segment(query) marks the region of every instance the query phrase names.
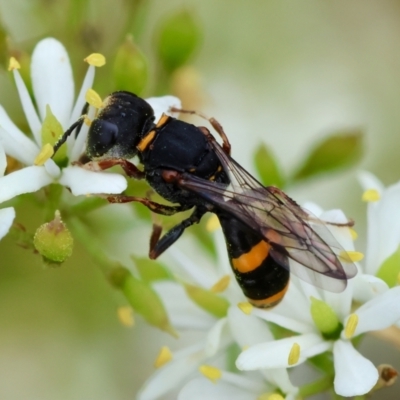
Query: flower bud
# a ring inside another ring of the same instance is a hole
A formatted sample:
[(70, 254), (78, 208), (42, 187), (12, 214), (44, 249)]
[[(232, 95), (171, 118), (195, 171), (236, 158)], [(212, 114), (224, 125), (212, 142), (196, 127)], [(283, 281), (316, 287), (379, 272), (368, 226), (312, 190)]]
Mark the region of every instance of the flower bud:
[(33, 241), (35, 248), (42, 256), (45, 262), (54, 265), (60, 264), (66, 260), (67, 258), (71, 256), (73, 248), (73, 237), (68, 229), (61, 219), (59, 211), (56, 211), (55, 216), (53, 220), (40, 226), (36, 231)]

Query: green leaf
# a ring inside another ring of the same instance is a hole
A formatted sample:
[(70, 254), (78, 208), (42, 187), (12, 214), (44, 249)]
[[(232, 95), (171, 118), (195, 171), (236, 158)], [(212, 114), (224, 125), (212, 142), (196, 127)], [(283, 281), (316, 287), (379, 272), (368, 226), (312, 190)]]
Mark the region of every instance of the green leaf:
[(226, 316), (229, 306), (229, 302), (224, 298), (220, 296), (209, 290), (204, 289), (193, 285), (185, 285), (185, 289), (189, 297), (199, 306), (206, 311), (218, 318), (222, 318)]
[(200, 30), (191, 14), (185, 10), (176, 13), (166, 19), (161, 25), (159, 36), (157, 42), (157, 54), (167, 72), (171, 72), (186, 63), (199, 45), (202, 36)]
[(284, 184), (284, 178), (283, 178), (276, 160), (272, 152), (269, 147), (263, 144), (256, 150), (255, 157), (255, 163), (256, 169), (264, 186), (270, 186), (272, 185), (277, 187), (282, 188)]
[(327, 138), (314, 148), (298, 170), (294, 173), (293, 180), (297, 181), (309, 178), (315, 175), (352, 165), (359, 160), (362, 154), (363, 140), (363, 136), (361, 131), (357, 130), (355, 131), (339, 132)]
[(172, 280), (172, 275), (163, 264), (157, 261), (146, 258), (142, 258), (136, 257), (132, 255), (131, 257), (134, 262), (143, 281), (149, 283), (154, 281), (165, 280)]
[(377, 277), (381, 279), (387, 283), (389, 287), (395, 287), (398, 283), (398, 278), (400, 271), (400, 247), (398, 247), (396, 251), (385, 260), (380, 267), (377, 273)]
[(113, 73), (115, 84), (115, 90), (125, 90), (130, 91), (138, 95), (142, 94), (147, 84), (149, 71), (147, 59), (140, 49), (134, 42), (131, 36), (128, 36), (124, 43), (118, 48), (113, 67)]
[(129, 303), (135, 311), (143, 316), (148, 323), (175, 336), (178, 335), (170, 323), (167, 313), (163, 304), (157, 293), (152, 288), (149, 284), (134, 277), (129, 270), (123, 267), (119, 267), (112, 270), (110, 276), (110, 281), (113, 285), (121, 290), (124, 294)]

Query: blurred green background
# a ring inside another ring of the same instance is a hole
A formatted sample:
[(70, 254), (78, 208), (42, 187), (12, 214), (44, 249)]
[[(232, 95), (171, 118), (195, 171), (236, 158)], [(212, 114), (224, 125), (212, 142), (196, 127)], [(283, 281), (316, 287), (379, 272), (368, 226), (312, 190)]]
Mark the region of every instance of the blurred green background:
[[(95, 88), (103, 96), (117, 88), (113, 67), (117, 51), (130, 33), (147, 59), (149, 67), (148, 81), (141, 93), (146, 96), (171, 92), (182, 97), (184, 108), (200, 110), (218, 119), (231, 139), (234, 158), (251, 172), (255, 173), (254, 154), (262, 142), (273, 151), (285, 175), (300, 165), (308, 151), (325, 137), (337, 131), (360, 129), (364, 132), (364, 154), (357, 166), (290, 186), (287, 191), (300, 203), (312, 200), (326, 209), (340, 208), (355, 221), (360, 238), (355, 246), (364, 251), (366, 205), (361, 203), (361, 192), (356, 177), (358, 169), (366, 169), (376, 174), (387, 185), (400, 179), (400, 3), (396, 1), (284, 1), (172, 0), (168, 1), (90, 0), (0, 0), (2, 43), (3, 66), (0, 70), (0, 102), (19, 125), (27, 129), (11, 75), (4, 67), (10, 54), (26, 58), (40, 39), (52, 35), (65, 45), (70, 55), (78, 89), (86, 68), (81, 59), (93, 51), (104, 53), (109, 61), (96, 75)], [(0, 399), (132, 399), (151, 369), (161, 344), (179, 348), (181, 343), (148, 326), (138, 317), (133, 330), (120, 325), (115, 311), (123, 302), (122, 296), (111, 288), (86, 253), (84, 247), (78, 244), (71, 259), (59, 269), (44, 269), (38, 256), (17, 246), (9, 236), (0, 245)], [(159, 31), (169, 15), (185, 10), (198, 28), (196, 50), (181, 69), (172, 75), (161, 69), (155, 48)], [(35, 209), (19, 207), (17, 202), (17, 220), (33, 232), (44, 221)], [(146, 254), (150, 223), (139, 223), (129, 238), (137, 242), (137, 255)], [(381, 350), (373, 352), (376, 343), (368, 340), (362, 349), (371, 353), (375, 363), (396, 363), (399, 354), (389, 354), (383, 361)], [(194, 237), (186, 235), (177, 245), (184, 250)], [(112, 243), (118, 249), (133, 243)], [(392, 387), (393, 399), (398, 398), (399, 391)]]

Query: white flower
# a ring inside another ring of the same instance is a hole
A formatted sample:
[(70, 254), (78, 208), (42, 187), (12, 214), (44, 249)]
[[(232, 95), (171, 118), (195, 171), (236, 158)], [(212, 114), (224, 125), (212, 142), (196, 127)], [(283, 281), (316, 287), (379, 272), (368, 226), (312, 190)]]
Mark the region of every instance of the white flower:
[[(267, 341), (251, 347), (244, 351), (238, 358), (236, 364), (239, 369), (244, 370), (291, 367), (299, 364), (311, 357), (326, 351), (333, 351), (335, 372), (334, 387), (336, 393), (343, 396), (354, 396), (368, 393), (374, 386), (378, 378), (378, 371), (371, 362), (360, 354), (353, 346), (350, 339), (365, 332), (387, 328), (397, 321), (400, 317), (400, 287), (395, 289), (387, 290), (387, 286), (382, 283), (377, 285), (375, 276), (370, 280), (363, 274), (348, 282), (348, 287), (340, 294), (325, 292), (314, 287), (293, 277), (290, 288), (283, 301), (271, 311), (254, 309), (252, 314), (266, 320), (298, 333), (299, 335), (271, 342)], [(315, 318), (311, 311), (312, 298), (322, 300), (321, 307), (328, 306), (334, 313), (344, 329), (339, 329), (331, 333), (331, 337), (317, 329)], [(354, 284), (359, 280), (358, 286), (366, 291), (365, 286), (384, 288), (377, 295), (358, 308), (355, 312), (351, 312), (352, 299), (354, 298)], [(352, 241), (347, 228), (329, 227), (345, 250), (352, 250)], [(321, 214), (320, 219), (335, 222), (344, 222), (346, 219), (340, 211)], [(294, 351), (295, 357), (291, 360), (290, 355)]]
[[(8, 207), (6, 208), (0, 209), (0, 240), (7, 234), (15, 217), (15, 211), (13, 207)], [(7, 164), (6, 156), (0, 140), (0, 179), (4, 175)]]
[[(73, 195), (80, 195), (102, 193), (120, 193), (127, 188), (127, 181), (122, 175), (105, 172), (95, 172), (75, 166), (69, 165), (61, 170), (52, 159), (47, 160), (43, 166), (34, 165), (35, 160), (42, 148), (41, 128), (46, 114), (46, 106), (50, 106), (51, 111), (60, 123), (64, 131), (72, 125), (79, 117), (85, 102), (85, 96), (87, 91), (92, 85), (95, 73), (95, 67), (90, 65), (74, 105), (74, 85), (72, 71), (67, 52), (60, 42), (52, 38), (47, 38), (37, 44), (32, 55), (31, 66), (31, 76), (34, 95), (37, 106), (36, 110), (25, 85), (17, 69), (13, 67), (13, 73), (23, 109), (30, 128), (33, 139), (28, 138), (11, 120), (4, 109), (0, 105), (0, 138), (6, 153), (19, 161), (27, 167), (0, 178), (0, 202), (4, 201), (23, 193), (34, 192), (51, 183), (56, 182), (70, 188)], [(69, 163), (76, 161), (84, 151), (85, 140), (89, 128), (84, 124), (77, 139), (71, 134), (67, 141)], [(170, 106), (180, 107), (179, 100), (171, 96), (151, 100), (150, 105), (156, 108), (158, 113), (167, 111)], [(95, 114), (92, 106), (88, 116)]]
[[(288, 400), (294, 399), (298, 390), (290, 382), (286, 369), (281, 368), (272, 370), (242, 374), (234, 374), (224, 370), (226, 351), (234, 342), (241, 347), (259, 343), (266, 340), (273, 340), (273, 336), (264, 322), (257, 317), (244, 315), (237, 307), (237, 302), (246, 300), (236, 283), (230, 284), (222, 295), (229, 301), (227, 315), (219, 320), (193, 303), (180, 284), (172, 282), (160, 282), (154, 286), (163, 301), (169, 315), (172, 325), (180, 331), (197, 332), (195, 343), (174, 353), (170, 361), (158, 369), (147, 381), (137, 396), (138, 400), (151, 400), (160, 399), (170, 391), (180, 389), (178, 400), (195, 399), (203, 395), (216, 400), (230, 398), (234, 400), (256, 398), (264, 393), (270, 393), (276, 390), (285, 393)], [(169, 250), (169, 254), (173, 256), (172, 272), (181, 279), (209, 290), (224, 275), (229, 267), (223, 236), (217, 235), (221, 245), (218, 249), (225, 261), (221, 263), (222, 269), (217, 272), (213, 266), (205, 265), (201, 268), (174, 247)], [(212, 385), (208, 383), (211, 378), (206, 372), (210, 365), (221, 375)]]
[(384, 261), (396, 251), (400, 244), (400, 182), (385, 188), (381, 182), (373, 175), (368, 172), (364, 171), (359, 174), (359, 179), (364, 191), (364, 200), (368, 202), (367, 219), (368, 224), (366, 254), (365, 271), (370, 274), (375, 275)]

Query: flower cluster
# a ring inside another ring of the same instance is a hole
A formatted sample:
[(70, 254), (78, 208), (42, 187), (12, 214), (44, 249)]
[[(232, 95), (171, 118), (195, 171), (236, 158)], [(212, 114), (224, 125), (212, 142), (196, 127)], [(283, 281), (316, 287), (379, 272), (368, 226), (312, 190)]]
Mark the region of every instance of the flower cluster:
[[(159, 399), (175, 389), (179, 400), (211, 398), (216, 399), (273, 400), (286, 399), (290, 400), (306, 393), (305, 387), (294, 387), (289, 378), (289, 369), (308, 361), (321, 370), (323, 390), (332, 387), (340, 396), (355, 396), (367, 394), (373, 390), (379, 378), (378, 369), (357, 350), (354, 339), (367, 332), (384, 329), (400, 321), (400, 288), (397, 284), (398, 266), (393, 267), (390, 259), (398, 250), (400, 242), (400, 184), (385, 189), (372, 174), (362, 173), (360, 179), (365, 190), (364, 198), (368, 201), (368, 243), (365, 263), (358, 265), (359, 273), (349, 281), (346, 289), (339, 294), (324, 291), (293, 277), (287, 294), (282, 302), (272, 310), (257, 309), (249, 304), (237, 284), (232, 280), (222, 232), (218, 229), (213, 233), (218, 253), (216, 265), (199, 266), (176, 248), (169, 249), (169, 253), (174, 259), (172, 271), (177, 280), (164, 280), (154, 283), (154, 288), (165, 304), (173, 326), (182, 331), (188, 330), (197, 332), (195, 343), (173, 354), (166, 346), (156, 361), (157, 370), (144, 385), (137, 396), (141, 400)], [(106, 62), (100, 54), (87, 57), (89, 67), (75, 103), (72, 72), (67, 53), (62, 45), (54, 39), (41, 40), (32, 54), (31, 75), (36, 108), (18, 71), (19, 66), (16, 60), (11, 60), (10, 65), (30, 131), (30, 137), (24, 134), (11, 120), (0, 105), (0, 204), (21, 194), (35, 192), (52, 183), (57, 183), (70, 189), (73, 195), (108, 193), (115, 194), (125, 191), (127, 183), (123, 175), (107, 172), (94, 172), (74, 165), (84, 151), (88, 128), (85, 124), (76, 138), (73, 134), (67, 139), (66, 154), (54, 159), (43, 156), (46, 143), (53, 145), (59, 136), (78, 119), (95, 76), (95, 69)], [(314, 205), (308, 205), (312, 212), (327, 223), (332, 234), (349, 254), (355, 255), (351, 229), (342, 225), (347, 220), (340, 210), (324, 212)], [(147, 100), (153, 108), (157, 119), (172, 106), (180, 108), (179, 100), (171, 96)], [(11, 207), (0, 208), (0, 239), (7, 234), (15, 217), (15, 210)], [(7, 156), (21, 163), (25, 167), (6, 173)], [(93, 117), (95, 110), (90, 108), (88, 115)]]

